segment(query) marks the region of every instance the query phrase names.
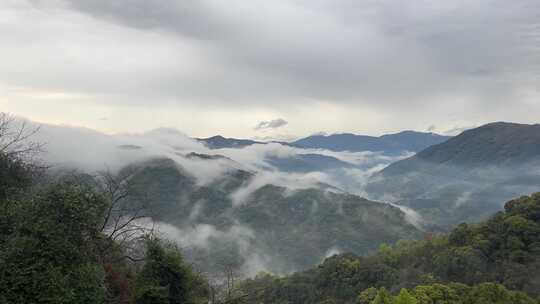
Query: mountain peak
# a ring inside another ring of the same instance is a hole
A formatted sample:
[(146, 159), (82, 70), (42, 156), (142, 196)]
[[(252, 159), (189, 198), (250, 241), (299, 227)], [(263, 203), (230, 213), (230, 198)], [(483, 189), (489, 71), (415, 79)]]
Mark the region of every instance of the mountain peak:
[(473, 166), (490, 165), (501, 166), (499, 165), (522, 163), (530, 161), (534, 158), (540, 158), (540, 124), (533, 125), (502, 122), (495, 122), (473, 129), (468, 130), (453, 138), (444, 143), (431, 147), (417, 154), (418, 158), (429, 161), (449, 164)]

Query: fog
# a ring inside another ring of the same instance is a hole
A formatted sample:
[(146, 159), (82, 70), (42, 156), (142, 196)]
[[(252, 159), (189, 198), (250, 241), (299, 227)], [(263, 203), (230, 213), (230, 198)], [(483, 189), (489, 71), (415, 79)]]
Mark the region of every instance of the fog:
[[(289, 196), (302, 189), (316, 188), (331, 192), (347, 192), (367, 197), (364, 187), (370, 176), (393, 161), (407, 157), (409, 152), (397, 157), (390, 157), (374, 152), (336, 152), (320, 149), (301, 149), (277, 143), (258, 144), (236, 149), (209, 149), (200, 142), (175, 129), (162, 128), (142, 133), (124, 134), (105, 134), (93, 130), (68, 126), (30, 123), (40, 129), (32, 140), (44, 143), (44, 151), (41, 155), (42, 161), (50, 165), (53, 170), (73, 169), (91, 174), (104, 170), (109, 170), (114, 173), (131, 164), (155, 158), (169, 158), (177, 164), (178, 168), (195, 179), (197, 186), (212, 186), (212, 182), (229, 178), (227, 174), (242, 171), (249, 172), (250, 176), (245, 182), (228, 194), (233, 208), (238, 208), (249, 202), (252, 194), (265, 185), (281, 186), (285, 191), (280, 195)], [(261, 271), (283, 274), (295, 271), (294, 267), (278, 256), (269, 254), (268, 245), (261, 243), (253, 229), (232, 217), (233, 224), (224, 228), (203, 222), (200, 218), (202, 210), (213, 203), (206, 200), (190, 202), (191, 207), (184, 220), (174, 221), (174, 225), (169, 222), (147, 219), (146, 225), (152, 226), (158, 234), (177, 243), (191, 261), (205, 265), (216, 262), (213, 256), (220, 255), (221, 250), (229, 250), (240, 257), (236, 270), (240, 276), (252, 276)], [(348, 165), (344, 168), (331, 168), (323, 171), (295, 172), (284, 172), (272, 164), (271, 159), (284, 159), (300, 157), (307, 154), (316, 154), (332, 157)], [(400, 207), (408, 220), (419, 227), (420, 220), (412, 210)], [(321, 261), (327, 257), (338, 253), (342, 250), (334, 246), (327, 249), (326, 253), (320, 256)], [(320, 203), (314, 199), (311, 212), (317, 212)], [(218, 269), (225, 266), (216, 264), (214, 268)], [(180, 197), (178, 202), (185, 201), (186, 197)], [(208, 260), (196, 262), (203, 257)]]
[[(235, 202), (266, 183), (295, 189), (314, 187), (322, 183), (349, 190), (354, 189), (355, 193), (362, 194), (362, 186), (370, 175), (392, 162), (411, 155), (406, 153), (397, 157), (389, 157), (376, 152), (337, 152), (320, 149), (301, 149), (276, 143), (256, 144), (240, 149), (209, 149), (201, 143), (174, 129), (162, 128), (139, 134), (105, 134), (89, 129), (67, 126), (31, 123), (40, 129), (32, 140), (44, 143), (44, 152), (41, 156), (44, 162), (56, 169), (76, 169), (89, 173), (100, 171), (107, 169), (114, 172), (130, 164), (158, 157), (166, 157), (172, 159), (180, 166), (195, 177), (200, 185), (208, 184), (230, 171), (237, 170), (257, 172), (256, 176), (245, 188), (235, 194)], [(314, 154), (329, 156), (351, 165), (350, 168), (302, 173), (282, 172), (268, 160), (272, 158), (285, 159), (303, 155)], [(202, 154), (226, 156), (209, 160), (185, 156), (193, 152)]]

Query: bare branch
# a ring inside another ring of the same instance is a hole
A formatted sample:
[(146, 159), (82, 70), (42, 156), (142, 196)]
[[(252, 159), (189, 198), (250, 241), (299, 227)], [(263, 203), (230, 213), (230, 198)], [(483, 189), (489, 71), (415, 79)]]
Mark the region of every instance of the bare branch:
[(0, 153), (13, 157), (22, 158), (31, 156), (42, 151), (43, 144), (31, 141), (30, 138), (36, 134), (40, 129), (39, 127), (30, 127), (27, 121), (22, 120), (18, 120), (14, 117), (6, 113), (0, 113)]
[(108, 170), (99, 172), (95, 178), (101, 191), (107, 198), (109, 204), (104, 213), (102, 222), (100, 226), (100, 231), (109, 241), (107, 246), (101, 250), (105, 253), (109, 248), (115, 244), (121, 247), (125, 254), (133, 259), (132, 253), (137, 254), (137, 250), (133, 250), (132, 246), (138, 245), (140, 240), (145, 236), (153, 233), (154, 228), (149, 226), (147, 222), (142, 220), (149, 217), (149, 212), (145, 207), (144, 200), (145, 196), (135, 191), (135, 187), (132, 181), (135, 171), (131, 170), (124, 170), (115, 175)]

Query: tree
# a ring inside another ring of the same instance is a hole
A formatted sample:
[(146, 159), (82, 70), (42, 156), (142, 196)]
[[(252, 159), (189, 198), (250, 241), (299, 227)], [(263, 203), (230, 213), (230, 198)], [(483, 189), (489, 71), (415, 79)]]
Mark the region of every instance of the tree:
[(379, 290), (377, 295), (373, 301), (372, 300), (371, 304), (392, 304), (394, 303), (392, 295), (391, 295), (384, 287)]
[(33, 135), (39, 131), (39, 127), (30, 127), (27, 121), (20, 119), (18, 119), (6, 113), (0, 113), (0, 153), (19, 158), (28, 157), (33, 155), (41, 151), (42, 144), (29, 140)]
[(33, 142), (29, 139), (38, 131), (38, 128), (30, 128), (25, 121), (18, 121), (13, 117), (5, 113), (0, 113), (0, 202), (6, 199), (9, 195), (28, 187), (43, 168), (33, 161), (33, 157), (43, 149), (41, 144)]
[(5, 245), (0, 251), (0, 282), (4, 285), (0, 289), (0, 303), (103, 303), (105, 293), (103, 268), (99, 262), (97, 245), (102, 239), (98, 227), (102, 215), (107, 205), (105, 198), (88, 187), (65, 183), (50, 186), (17, 203), (13, 213), (15, 226), (11, 232), (5, 236)]
[(410, 294), (407, 289), (401, 289), (399, 294), (395, 298), (394, 303), (397, 304), (416, 304), (418, 303), (415, 297)]
[(449, 304), (457, 304), (462, 303), (460, 297), (455, 290), (448, 286), (442, 284), (434, 283), (436, 284), (417, 286), (414, 290), (414, 294), (419, 304), (428, 304), (432, 303)]
[(141, 304), (159, 303), (176, 304), (195, 304), (208, 302), (208, 286), (206, 282), (187, 265), (184, 262), (179, 249), (174, 245), (154, 237), (148, 237), (146, 240), (146, 257), (144, 265), (138, 276), (136, 283), (136, 303)]
[(103, 214), (100, 226), (100, 231), (109, 241), (101, 250), (104, 255), (110, 251), (112, 246), (119, 246), (125, 255), (121, 256), (133, 262), (137, 262), (142, 260), (139, 246), (140, 242), (145, 236), (153, 233), (153, 226), (143, 221), (151, 216), (146, 204), (146, 195), (137, 190), (133, 184), (131, 179), (134, 173), (132, 170), (124, 170), (115, 175), (108, 171), (99, 172), (94, 179), (96, 183), (96, 187), (106, 198), (108, 202), (108, 206)]
[(377, 297), (378, 291), (376, 288), (372, 287), (369, 288), (361, 292), (357, 299), (357, 303), (360, 304), (369, 304)]
[(511, 294), (504, 286), (494, 283), (485, 283), (474, 287), (469, 295), (469, 303), (482, 304), (494, 304), (513, 303)]

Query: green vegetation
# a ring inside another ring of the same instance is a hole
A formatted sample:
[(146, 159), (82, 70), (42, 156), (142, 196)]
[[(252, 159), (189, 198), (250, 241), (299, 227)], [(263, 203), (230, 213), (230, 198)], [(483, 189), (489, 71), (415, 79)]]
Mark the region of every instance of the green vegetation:
[(440, 144), (431, 146), (408, 158), (391, 164), (371, 178), (366, 188), (371, 197), (391, 196), (397, 204), (409, 207), (421, 214), (430, 231), (449, 230), (461, 222), (477, 222), (488, 218), (502, 208), (500, 203), (526, 193), (537, 192), (540, 175), (537, 169), (540, 163), (540, 125), (530, 125), (498, 122), (468, 130)]
[[(368, 288), (385, 288), (390, 293), (397, 293), (405, 287), (415, 298), (425, 293), (430, 297), (433, 290), (447, 290), (460, 294), (459, 301), (466, 301), (466, 298), (487, 297), (484, 293), (495, 292), (499, 289), (501, 294), (507, 294), (506, 289), (519, 291), (536, 298), (540, 293), (540, 192), (529, 197), (523, 197), (505, 203), (505, 212), (499, 212), (487, 221), (476, 225), (461, 224), (449, 234), (429, 236), (420, 241), (400, 241), (394, 247), (382, 245), (377, 254), (362, 257), (351, 254), (343, 254), (329, 258), (316, 268), (281, 278), (266, 275), (245, 281), (242, 287), (244, 291), (257, 290), (254, 296), (259, 303), (321, 303), (326, 300), (332, 300), (338, 303), (351, 303), (376, 300), (383, 304), (387, 297), (386, 291), (376, 291)], [(470, 302), (429, 302), (418, 298), (419, 303), (474, 303)], [(509, 298), (523, 297), (523, 293), (508, 293)], [(472, 286), (470, 290), (461, 285), (454, 285), (450, 283), (459, 283)], [(501, 285), (484, 285), (488, 282), (493, 282)], [(404, 299), (408, 297), (405, 292), (399, 297)], [(522, 303), (513, 301), (504, 303)]]
[(203, 278), (191, 270), (184, 262), (179, 249), (175, 246), (171, 244), (164, 244), (159, 239), (151, 238), (146, 239), (146, 261), (137, 278), (135, 286), (136, 290), (136, 303), (141, 304), (176, 303), (189, 304), (204, 303), (208, 301), (208, 288), (207, 284)]
[(106, 206), (105, 200), (97, 194), (77, 186), (69, 185), (54, 185), (21, 201), (9, 203), (14, 210), (11, 214), (14, 226), (9, 234), (1, 236), (5, 247), (0, 253), (0, 278), (4, 285), (2, 296), (6, 301), (14, 303), (37, 303), (41, 302), (56, 303), (102, 303), (105, 295), (102, 284), (104, 270), (98, 263), (97, 255), (100, 236), (97, 229), (101, 214)]
[(242, 246), (248, 246), (251, 253), (264, 253), (272, 262), (267, 265), (269, 271), (280, 273), (306, 269), (320, 263), (330, 249), (366, 254), (375, 251), (381, 243), (393, 244), (402, 239), (417, 239), (422, 237), (421, 231), (409, 223), (399, 209), (390, 205), (370, 201), (357, 196), (325, 189), (310, 188), (293, 191), (289, 189), (273, 185), (265, 185), (255, 190), (239, 205), (235, 206), (232, 198), (237, 190), (245, 188), (255, 176), (252, 173), (240, 170), (230, 172), (206, 185), (198, 185), (192, 176), (171, 159), (161, 158), (135, 164), (123, 170), (132, 172), (133, 193), (144, 190), (153, 219), (182, 228), (200, 225), (210, 225), (218, 231), (228, 231), (234, 227), (241, 227), (250, 232), (238, 245), (235, 240), (210, 237), (208, 245), (188, 255), (199, 262), (207, 272), (216, 272), (224, 264), (244, 265), (246, 257), (239, 254)]
[(429, 304), (433, 303), (450, 304), (537, 304), (538, 302), (522, 292), (509, 291), (502, 285), (494, 283), (484, 283), (476, 285), (473, 287), (458, 283), (442, 284), (435, 283), (435, 284), (417, 286), (413, 290), (401, 289), (399, 293), (394, 296), (387, 291), (384, 287), (378, 290), (373, 288), (368, 289), (364, 291), (359, 295), (356, 303), (361, 304)]
[[(336, 255), (327, 259), (318, 267), (285, 277), (278, 277), (265, 273), (241, 282), (235, 281), (234, 269), (228, 269), (223, 282), (228, 288), (221, 293), (186, 261), (178, 247), (153, 235), (136, 221), (141, 216), (139, 207), (157, 203), (155, 196), (148, 202), (140, 199), (141, 185), (147, 184), (151, 191), (162, 191), (158, 184), (151, 182), (154, 173), (161, 177), (160, 181), (179, 192), (161, 192), (161, 219), (168, 219), (175, 206), (170, 204), (183, 187), (195, 187), (188, 178), (167, 166), (153, 166), (152, 174), (130, 175), (128, 180), (106, 175), (95, 179), (88, 176), (53, 179), (18, 152), (12, 153), (0, 146), (0, 304), (38, 303), (177, 304), (228, 303), (291, 304), (295, 303), (344, 304), (429, 304), (433, 303), (464, 304), (505, 303), (520, 304), (539, 303), (532, 298), (540, 296), (540, 193), (506, 202), (505, 212), (500, 212), (484, 223), (473, 225), (461, 224), (447, 235), (432, 235), (420, 241), (399, 241), (394, 246), (381, 245), (377, 253), (364, 257), (351, 254)], [(288, 258), (297, 258), (307, 250), (317, 251), (316, 242), (345, 244), (358, 229), (366, 229), (368, 237), (358, 238), (350, 248), (369, 248), (377, 238), (391, 242), (399, 233), (398, 228), (405, 227), (404, 236), (417, 231), (409, 225), (404, 225), (402, 215), (396, 209), (343, 194), (326, 193), (321, 190), (304, 190), (285, 195), (283, 187), (267, 186), (256, 191), (247, 205), (233, 209), (235, 217), (252, 226), (261, 238), (258, 243), (272, 242), (271, 234), (263, 234), (265, 230), (287, 238), (281, 243)], [(200, 218), (217, 220), (214, 226), (229, 225), (230, 218), (221, 215), (222, 207), (231, 215), (230, 202), (222, 196), (235, 187), (233, 182), (210, 188), (194, 188), (188, 194), (187, 205), (195, 197), (222, 198), (216, 205), (201, 211)], [(177, 210), (192, 210), (193, 206), (176, 204)], [(247, 176), (237, 172), (236, 184)], [(221, 248), (231, 244), (217, 243)]]
[(108, 238), (100, 229), (109, 203), (105, 196), (86, 186), (65, 182), (48, 185), (17, 200), (9, 198), (2, 201), (2, 220), (7, 214), (11, 226), (3, 227), (0, 237), (1, 244), (0, 251), (0, 303), (188, 303), (192, 304), (208, 302), (208, 286), (204, 279), (198, 275), (183, 261), (180, 251), (172, 245), (154, 238), (149, 238), (142, 247), (147, 251), (141, 260), (142, 266), (136, 263), (129, 263), (124, 259), (126, 252), (119, 244)]
[[(26, 148), (15, 151), (0, 148), (0, 304), (63, 303), (67, 304), (80, 303), (89, 304), (112, 303), (185, 303), (189, 304), (208, 303), (208, 283), (183, 260), (180, 251), (172, 245), (146, 234), (143, 227), (134, 227), (128, 219), (138, 218), (127, 212), (117, 217), (113, 216), (118, 201), (114, 196), (91, 183), (69, 178), (54, 182), (38, 173), (45, 173), (26, 159)], [(0, 127), (6, 127), (2, 122), (0, 116)], [(141, 233), (134, 236), (133, 230)]]

